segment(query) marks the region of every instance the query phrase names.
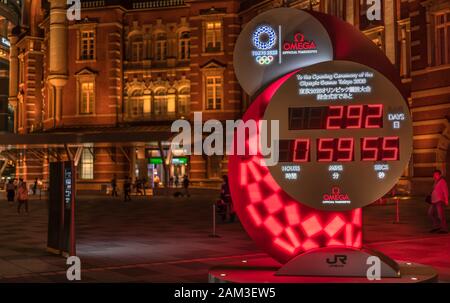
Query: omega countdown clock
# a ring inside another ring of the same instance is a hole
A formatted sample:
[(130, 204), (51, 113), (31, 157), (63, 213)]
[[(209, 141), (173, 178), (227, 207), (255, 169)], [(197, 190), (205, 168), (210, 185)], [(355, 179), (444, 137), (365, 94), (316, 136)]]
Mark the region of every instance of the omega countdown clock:
[[(237, 78), (243, 90), (250, 95), (252, 102), (242, 118), (244, 122), (253, 121), (279, 122), (278, 134), (270, 133), (264, 141), (271, 142), (270, 138), (278, 138), (278, 161), (271, 167), (262, 154), (230, 155), (228, 159), (229, 182), (234, 208), (244, 228), (257, 245), (282, 266), (273, 274), (254, 273), (252, 281), (243, 280), (244, 275), (233, 265), (229, 272), (235, 274), (233, 281), (259, 282), (260, 275), (273, 282), (276, 276), (330, 276), (365, 277), (368, 257), (375, 256), (381, 260), (381, 273), (382, 277), (397, 278), (401, 276), (400, 265), (386, 256), (363, 247), (362, 226), (362, 207), (374, 202), (390, 191), (402, 175), (410, 159), (412, 150), (412, 123), (407, 102), (397, 72), (386, 56), (368, 39), (351, 25), (329, 15), (286, 8), (277, 8), (261, 14), (246, 24), (237, 40), (234, 53), (234, 66)], [(257, 135), (259, 139), (266, 133), (258, 128)], [(249, 138), (245, 138), (245, 146), (250, 147)], [(219, 270), (209, 274), (217, 278)], [(253, 271), (257, 266), (246, 270)]]

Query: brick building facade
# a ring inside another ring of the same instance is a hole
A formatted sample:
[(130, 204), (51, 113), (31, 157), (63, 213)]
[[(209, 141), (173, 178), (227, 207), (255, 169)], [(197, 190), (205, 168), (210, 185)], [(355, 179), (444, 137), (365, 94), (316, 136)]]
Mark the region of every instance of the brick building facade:
[[(11, 45), (9, 103), (15, 110), (15, 132), (20, 133), (64, 131), (80, 131), (109, 128), (158, 127), (168, 126), (176, 117), (192, 120), (194, 111), (202, 111), (204, 119), (214, 118), (221, 121), (239, 118), (250, 100), (243, 94), (233, 73), (232, 56), (234, 44), (242, 26), (256, 14), (274, 7), (285, 6), (316, 10), (335, 15), (357, 27), (384, 51), (393, 64), (397, 67), (403, 83), (410, 93), (409, 102), (414, 123), (414, 152), (409, 166), (405, 171), (400, 187), (415, 194), (428, 192), (432, 171), (437, 168), (447, 172), (450, 159), (447, 152), (450, 138), (448, 116), (450, 109), (450, 0), (381, 0), (381, 20), (368, 21), (366, 13), (370, 8), (365, 0), (265, 0), (227, 1), (177, 0), (155, 1), (82, 1), (82, 20), (67, 22), (65, 0), (24, 1), (24, 13), (20, 35), (10, 35)], [(108, 146), (83, 146), (79, 168), (79, 182), (87, 188), (98, 188), (117, 174), (119, 180), (127, 175), (148, 175), (148, 163), (157, 163), (158, 153), (153, 142), (148, 144), (124, 148)], [(185, 156), (179, 155), (180, 164), (171, 164), (170, 175), (189, 173), (192, 181), (202, 185), (215, 184), (226, 171), (226, 158), (220, 157)], [(45, 176), (49, 153), (40, 157), (24, 152), (17, 152), (18, 175), (26, 175), (28, 179)]]

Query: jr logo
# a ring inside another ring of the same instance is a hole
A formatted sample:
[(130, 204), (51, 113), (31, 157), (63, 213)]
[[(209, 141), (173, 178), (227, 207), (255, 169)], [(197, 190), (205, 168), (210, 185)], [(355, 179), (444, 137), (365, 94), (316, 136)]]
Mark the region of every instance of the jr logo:
[(347, 256), (345, 255), (334, 255), (334, 257), (333, 259), (327, 258), (326, 261), (329, 264), (333, 266), (342, 266), (347, 264)]

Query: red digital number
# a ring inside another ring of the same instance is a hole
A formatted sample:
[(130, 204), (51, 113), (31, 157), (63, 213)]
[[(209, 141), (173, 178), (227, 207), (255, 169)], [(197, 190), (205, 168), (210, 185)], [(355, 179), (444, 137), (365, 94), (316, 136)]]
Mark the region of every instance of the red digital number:
[(394, 161), (399, 160), (399, 137), (372, 137), (368, 138), (362, 138), (361, 151), (361, 161)]
[(336, 160), (342, 162), (348, 162), (353, 160), (354, 158), (354, 138), (340, 138), (338, 139), (337, 150), (337, 156)]
[(383, 138), (382, 149), (383, 151), (382, 160), (387, 161), (392, 161), (399, 160), (399, 138), (397, 137), (385, 137)]
[(342, 121), (344, 112), (344, 107), (342, 106), (330, 106), (328, 110), (327, 120), (326, 127), (328, 129), (340, 129), (342, 125)]
[(366, 112), (365, 123), (364, 127), (367, 128), (382, 128), (383, 122), (383, 105), (381, 104), (369, 104), (371, 105), (367, 105)]
[(352, 105), (347, 107), (346, 125), (345, 128), (350, 129), (357, 129), (361, 128), (363, 117), (362, 119), (363, 113), (363, 105)]
[(322, 138), (318, 140), (317, 161), (320, 162), (332, 162), (334, 157), (334, 139), (330, 138)]
[(365, 137), (367, 138), (362, 138), (361, 151), (361, 160), (364, 161), (377, 161), (379, 157), (379, 138), (377, 137)]
[(296, 139), (294, 145), (294, 153), (293, 162), (307, 162), (309, 161), (310, 149), (310, 139)]

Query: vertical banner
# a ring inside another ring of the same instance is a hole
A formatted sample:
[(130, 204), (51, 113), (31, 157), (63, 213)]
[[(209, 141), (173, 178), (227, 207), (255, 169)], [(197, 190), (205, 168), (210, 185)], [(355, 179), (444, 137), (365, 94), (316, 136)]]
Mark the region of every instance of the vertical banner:
[(74, 166), (72, 161), (58, 162), (50, 163), (50, 171), (49, 206), (48, 233), (48, 250), (53, 253), (65, 255), (75, 255), (75, 197), (75, 175)]

